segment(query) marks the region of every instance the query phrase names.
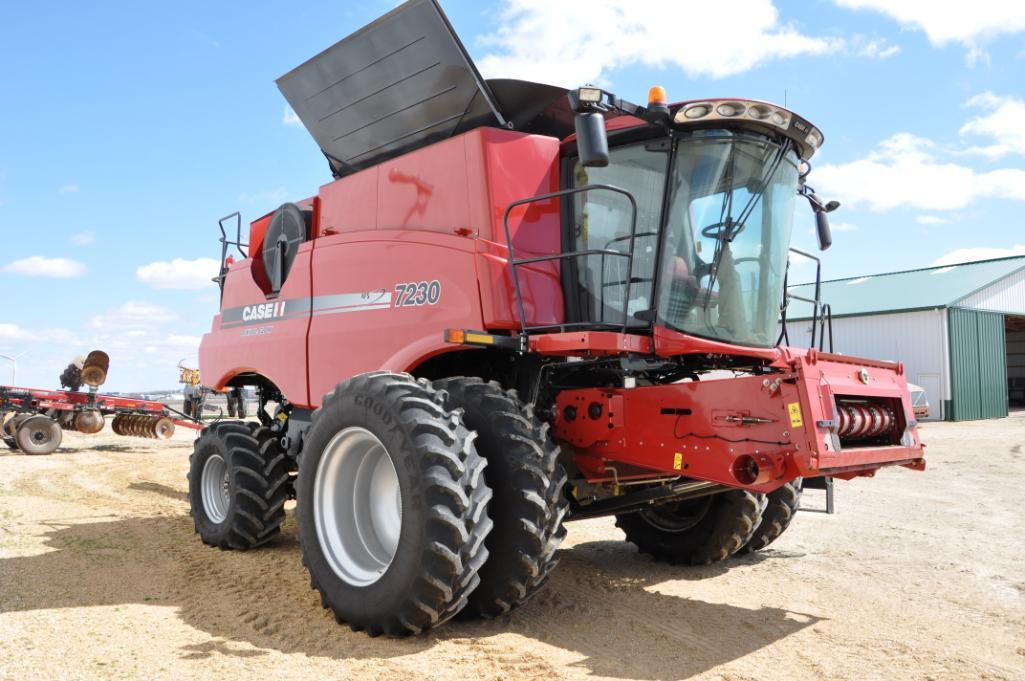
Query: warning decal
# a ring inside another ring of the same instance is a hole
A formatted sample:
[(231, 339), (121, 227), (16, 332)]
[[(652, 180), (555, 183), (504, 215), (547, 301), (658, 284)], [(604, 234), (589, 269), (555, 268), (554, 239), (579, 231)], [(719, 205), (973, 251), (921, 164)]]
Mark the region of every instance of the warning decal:
[(799, 403), (795, 402), (793, 403), (788, 403), (787, 406), (791, 427), (796, 428), (803, 427), (803, 419), (801, 409)]

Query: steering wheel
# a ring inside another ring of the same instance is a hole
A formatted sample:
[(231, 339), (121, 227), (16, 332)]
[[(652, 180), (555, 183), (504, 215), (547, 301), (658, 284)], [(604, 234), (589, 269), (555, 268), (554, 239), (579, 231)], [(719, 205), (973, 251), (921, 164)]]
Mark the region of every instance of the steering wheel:
[(702, 236), (712, 239), (721, 240), (729, 228), (732, 228), (732, 223), (718, 222), (705, 226), (701, 231)]

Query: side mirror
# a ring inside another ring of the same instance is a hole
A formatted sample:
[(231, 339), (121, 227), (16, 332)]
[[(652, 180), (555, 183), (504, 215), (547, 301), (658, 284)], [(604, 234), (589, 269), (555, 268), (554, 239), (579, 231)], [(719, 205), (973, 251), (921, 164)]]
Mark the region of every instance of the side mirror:
[(601, 113), (593, 112), (575, 114), (575, 126), (577, 147), (580, 163), (585, 167), (606, 167), (609, 163), (609, 150), (604, 118)]
[(804, 178), (807, 174), (807, 170), (801, 177), (798, 194), (805, 197), (808, 201), (815, 215), (818, 241), (820, 250), (825, 251), (832, 245), (832, 236), (827, 214), (839, 208), (841, 204), (837, 201), (831, 201), (824, 203), (819, 199), (812, 188), (804, 183)]
[(832, 244), (832, 239), (828, 216), (826, 211), (816, 211), (815, 214), (818, 242), (820, 251), (826, 251)]

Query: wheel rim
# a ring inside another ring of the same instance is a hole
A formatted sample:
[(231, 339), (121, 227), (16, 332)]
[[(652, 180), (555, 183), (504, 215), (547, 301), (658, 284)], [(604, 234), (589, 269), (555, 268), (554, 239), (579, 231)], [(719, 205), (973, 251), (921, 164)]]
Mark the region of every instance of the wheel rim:
[(51, 439), (51, 430), (49, 426), (44, 424), (32, 424), (29, 426), (30, 432), (29, 434), (33, 444), (41, 446), (47, 444)]
[(677, 504), (668, 504), (639, 512), (642, 518), (649, 524), (662, 531), (672, 533), (683, 532), (696, 526), (707, 514), (712, 504), (713, 496), (709, 496), (686, 502), (681, 502)]
[(348, 427), (336, 434), (327, 445), (318, 464), (314, 484), (314, 518), (319, 544), (328, 563), (337, 576), (351, 585), (363, 587), (377, 582), (387, 570), (393, 559), (398, 545), (402, 522), (401, 494), (396, 469), (386, 449), (377, 437), (367, 430), (359, 427)]
[(29, 444), (36, 447), (44, 447), (54, 440), (56, 435), (60, 430), (55, 421), (47, 417), (39, 416), (32, 416), (27, 418), (19, 425), (18, 430), (24, 428), (27, 434), (26, 437), (29, 441)]
[(216, 524), (222, 523), (226, 519), (230, 501), (228, 468), (225, 460), (220, 454), (213, 454), (207, 460), (204, 465), (201, 477), (201, 489), (204, 508), (208, 517)]

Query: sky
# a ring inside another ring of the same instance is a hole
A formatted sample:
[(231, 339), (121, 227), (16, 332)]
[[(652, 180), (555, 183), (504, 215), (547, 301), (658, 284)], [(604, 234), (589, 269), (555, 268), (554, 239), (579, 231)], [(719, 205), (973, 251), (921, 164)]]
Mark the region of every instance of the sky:
[[(0, 284), (5, 292), (0, 319), (0, 354), (16, 356), (18, 384), (57, 388), (57, 376), (71, 358), (98, 347), (111, 353), (110, 391), (167, 389), (176, 385), (178, 360), (195, 365), (197, 346), (217, 310), (218, 219), (237, 210), (247, 222), (288, 201), (309, 197), (331, 179), (327, 164), (276, 88), (273, 80), (394, 6), (395, 2), (62, 2), (4, 3), (0, 10)], [(727, 5), (686, 0), (635, 2), (624, 0), (441, 0), (447, 15), (485, 76), (532, 79), (570, 87), (594, 82), (629, 100), (644, 102), (649, 86), (663, 85), (672, 101), (709, 97), (745, 97), (785, 104), (821, 128), (826, 138), (808, 181), (822, 197), (843, 203), (832, 216), (835, 246), (823, 254), (824, 277), (833, 278), (1025, 253), (1025, 3), (1014, 0), (965, 2), (920, 0), (733, 0)], [(793, 246), (814, 251), (811, 213), (798, 204)], [(0, 357), (0, 385), (12, 381), (12, 362)]]

